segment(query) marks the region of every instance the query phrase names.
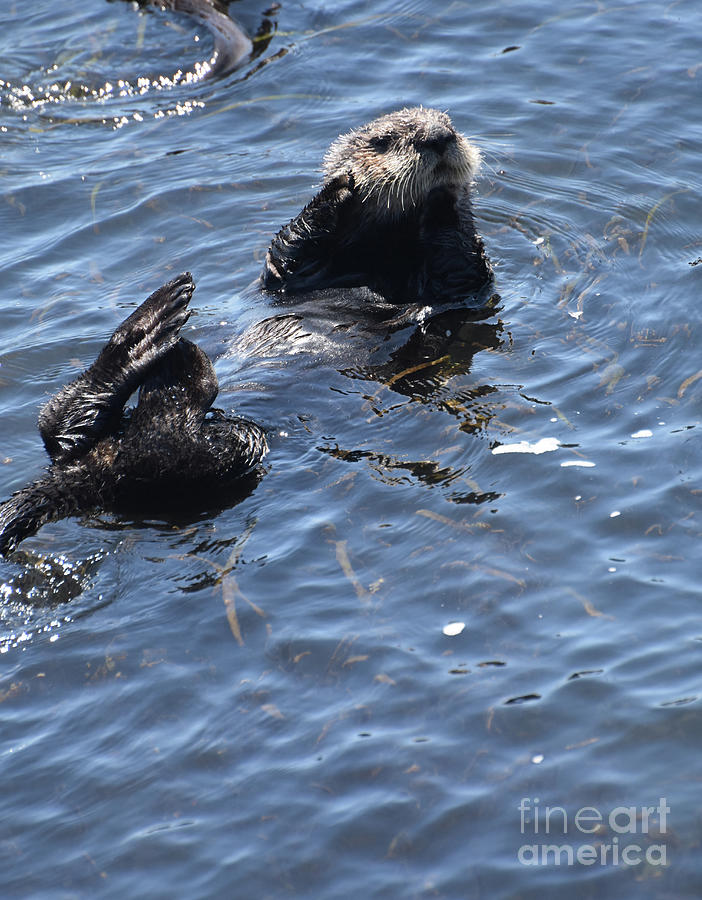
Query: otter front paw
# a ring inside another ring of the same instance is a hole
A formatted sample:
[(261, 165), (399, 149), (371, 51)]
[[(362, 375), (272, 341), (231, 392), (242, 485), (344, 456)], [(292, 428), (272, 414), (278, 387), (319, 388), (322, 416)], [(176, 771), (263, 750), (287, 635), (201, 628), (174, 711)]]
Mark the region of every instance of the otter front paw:
[(355, 185), (353, 175), (349, 172), (335, 177), (328, 181), (298, 216), (281, 229), (273, 239), (267, 252), (262, 277), (262, 284), (265, 289), (276, 292), (308, 290), (314, 288), (318, 280), (324, 275), (332, 249), (332, 235), (336, 234), (345, 211), (354, 197)]
[(351, 171), (338, 176), (331, 180), (326, 187), (332, 189), (335, 195), (334, 199), (336, 203), (341, 204), (351, 199), (355, 191), (355, 180)]

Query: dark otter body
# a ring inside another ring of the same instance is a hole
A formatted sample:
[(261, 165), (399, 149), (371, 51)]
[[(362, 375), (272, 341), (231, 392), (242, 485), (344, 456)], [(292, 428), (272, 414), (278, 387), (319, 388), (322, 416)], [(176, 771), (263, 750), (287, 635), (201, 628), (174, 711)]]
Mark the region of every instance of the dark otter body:
[[(39, 428), (52, 463), (44, 478), (16, 493), (0, 507), (0, 552), (6, 553), (48, 521), (94, 509), (145, 509), (201, 506), (214, 495), (231, 488), (254, 469), (268, 450), (262, 429), (250, 421), (208, 412), (218, 392), (218, 381), (206, 353), (177, 334), (189, 315), (188, 306), (194, 287), (190, 274), (183, 274), (151, 295), (115, 332), (91, 367), (53, 397), (39, 413)], [(140, 390), (138, 405), (129, 417), (123, 414), (124, 405), (137, 386)]]
[(462, 299), (489, 284), (492, 272), (482, 241), (475, 231), (470, 195), (471, 183), (480, 163), (479, 151), (455, 130), (447, 114), (434, 110), (419, 108), (394, 112), (336, 140), (325, 157), (325, 181), (321, 190), (296, 218), (278, 232), (268, 249), (262, 279), (265, 289), (289, 295), (329, 288), (366, 288), (391, 303), (446, 302)]
[[(172, 76), (142, 77), (132, 83), (120, 77), (116, 89), (111, 83), (95, 87), (69, 80), (60, 85), (54, 80), (51, 85), (31, 88), (23, 84), (16, 84), (0, 79), (0, 102), (5, 102), (11, 108), (20, 111), (30, 108), (39, 109), (70, 99), (89, 100), (103, 100), (108, 96), (124, 97), (141, 95), (151, 87), (160, 89), (167, 85), (171, 87), (192, 84), (206, 79), (227, 75), (245, 60), (254, 55), (253, 43), (238, 24), (227, 13), (226, 8), (220, 0), (128, 0), (142, 7), (155, 7), (184, 14), (204, 24), (212, 34), (214, 41), (213, 51), (209, 59), (195, 63), (189, 72), (180, 67)], [(257, 45), (260, 49), (266, 41), (259, 41)], [(264, 19), (263, 29), (268, 20)]]
[(169, 9), (189, 16), (201, 22), (210, 30), (214, 40), (214, 51), (209, 61), (198, 64), (196, 73), (197, 77), (203, 78), (226, 74), (232, 71), (242, 60), (251, 55), (253, 48), (252, 42), (234, 20), (227, 14), (225, 6), (217, 0), (138, 0), (139, 6), (154, 6), (160, 9)]

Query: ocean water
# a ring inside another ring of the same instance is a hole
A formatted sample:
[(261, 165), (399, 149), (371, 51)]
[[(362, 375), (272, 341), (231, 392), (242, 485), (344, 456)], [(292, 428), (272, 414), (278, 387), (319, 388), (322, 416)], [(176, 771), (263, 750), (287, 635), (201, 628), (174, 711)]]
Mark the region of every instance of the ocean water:
[[(268, 429), (271, 449), (260, 484), (236, 506), (181, 522), (94, 515), (48, 525), (0, 565), (0, 893), (3, 898), (461, 898), (681, 898), (702, 893), (699, 744), (702, 737), (702, 625), (700, 621), (700, 359), (702, 63), (697, 2), (399, 2), (230, 3), (230, 11), (256, 39), (255, 57), (222, 79), (173, 85), (172, 76), (210, 54), (210, 33), (186, 17), (104, 0), (7, 2), (1, 9), (0, 130), (0, 423), (0, 494), (4, 497), (39, 475), (46, 461), (35, 423), (40, 404), (92, 360), (119, 321), (163, 281), (190, 269), (198, 285), (187, 332), (217, 360), (221, 408), (254, 418)], [(298, 353), (254, 357), (236, 343), (244, 328), (276, 312), (255, 284), (269, 239), (315, 193), (324, 149), (339, 133), (396, 107), (418, 104), (445, 109), (485, 155), (475, 199), (477, 221), (496, 272), (500, 309), (482, 322), (457, 309), (394, 337), (313, 339)]]

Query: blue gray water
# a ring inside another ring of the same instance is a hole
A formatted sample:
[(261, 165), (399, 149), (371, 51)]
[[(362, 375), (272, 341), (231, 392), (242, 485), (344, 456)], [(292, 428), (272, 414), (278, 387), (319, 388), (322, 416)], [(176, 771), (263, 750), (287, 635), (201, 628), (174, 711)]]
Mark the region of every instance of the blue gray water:
[[(412, 2), (283, 3), (271, 16), (272, 38), (257, 43), (258, 57), (222, 80), (119, 96), (119, 82), (166, 76), (207, 56), (212, 37), (187, 19), (100, 0), (37, 0), (0, 9), (0, 79), (60, 98), (49, 105), (0, 91), (0, 322), (0, 493), (4, 498), (46, 464), (35, 423), (38, 405), (92, 359), (117, 323), (160, 283), (188, 268), (198, 283), (189, 332), (219, 360), (220, 406), (254, 418), (269, 429), (271, 449), (262, 483), (237, 506), (187, 522), (133, 521), (105, 514), (48, 525), (0, 566), (0, 893), (3, 898), (513, 898), (675, 898), (700, 896), (702, 673), (700, 607), (700, 263), (701, 57), (698, 2)], [(475, 212), (495, 269), (502, 309), (481, 324), (458, 314), (405, 342), (425, 342), (425, 365), (399, 340), (314, 346), (286, 359), (247, 357), (234, 337), (272, 309), (254, 285), (269, 238), (315, 191), (323, 152), (335, 135), (394, 107), (416, 104), (444, 108), (485, 153)], [(242, 1), (229, 8), (255, 34), (267, 5)], [(112, 92), (80, 101), (67, 95), (68, 81)]]

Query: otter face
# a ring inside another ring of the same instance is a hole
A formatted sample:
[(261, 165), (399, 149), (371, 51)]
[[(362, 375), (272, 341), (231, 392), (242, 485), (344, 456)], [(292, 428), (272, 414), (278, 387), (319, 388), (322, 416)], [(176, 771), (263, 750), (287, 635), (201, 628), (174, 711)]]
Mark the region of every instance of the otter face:
[(350, 173), (363, 202), (365, 214), (374, 219), (396, 219), (422, 204), (433, 189), (447, 188), (455, 191), (470, 184), (478, 171), (480, 163), (480, 151), (454, 128), (449, 116), (441, 111), (418, 107), (403, 109), (378, 118), (364, 126), (339, 137), (330, 147), (325, 157), (323, 169), (326, 181), (338, 176)]

